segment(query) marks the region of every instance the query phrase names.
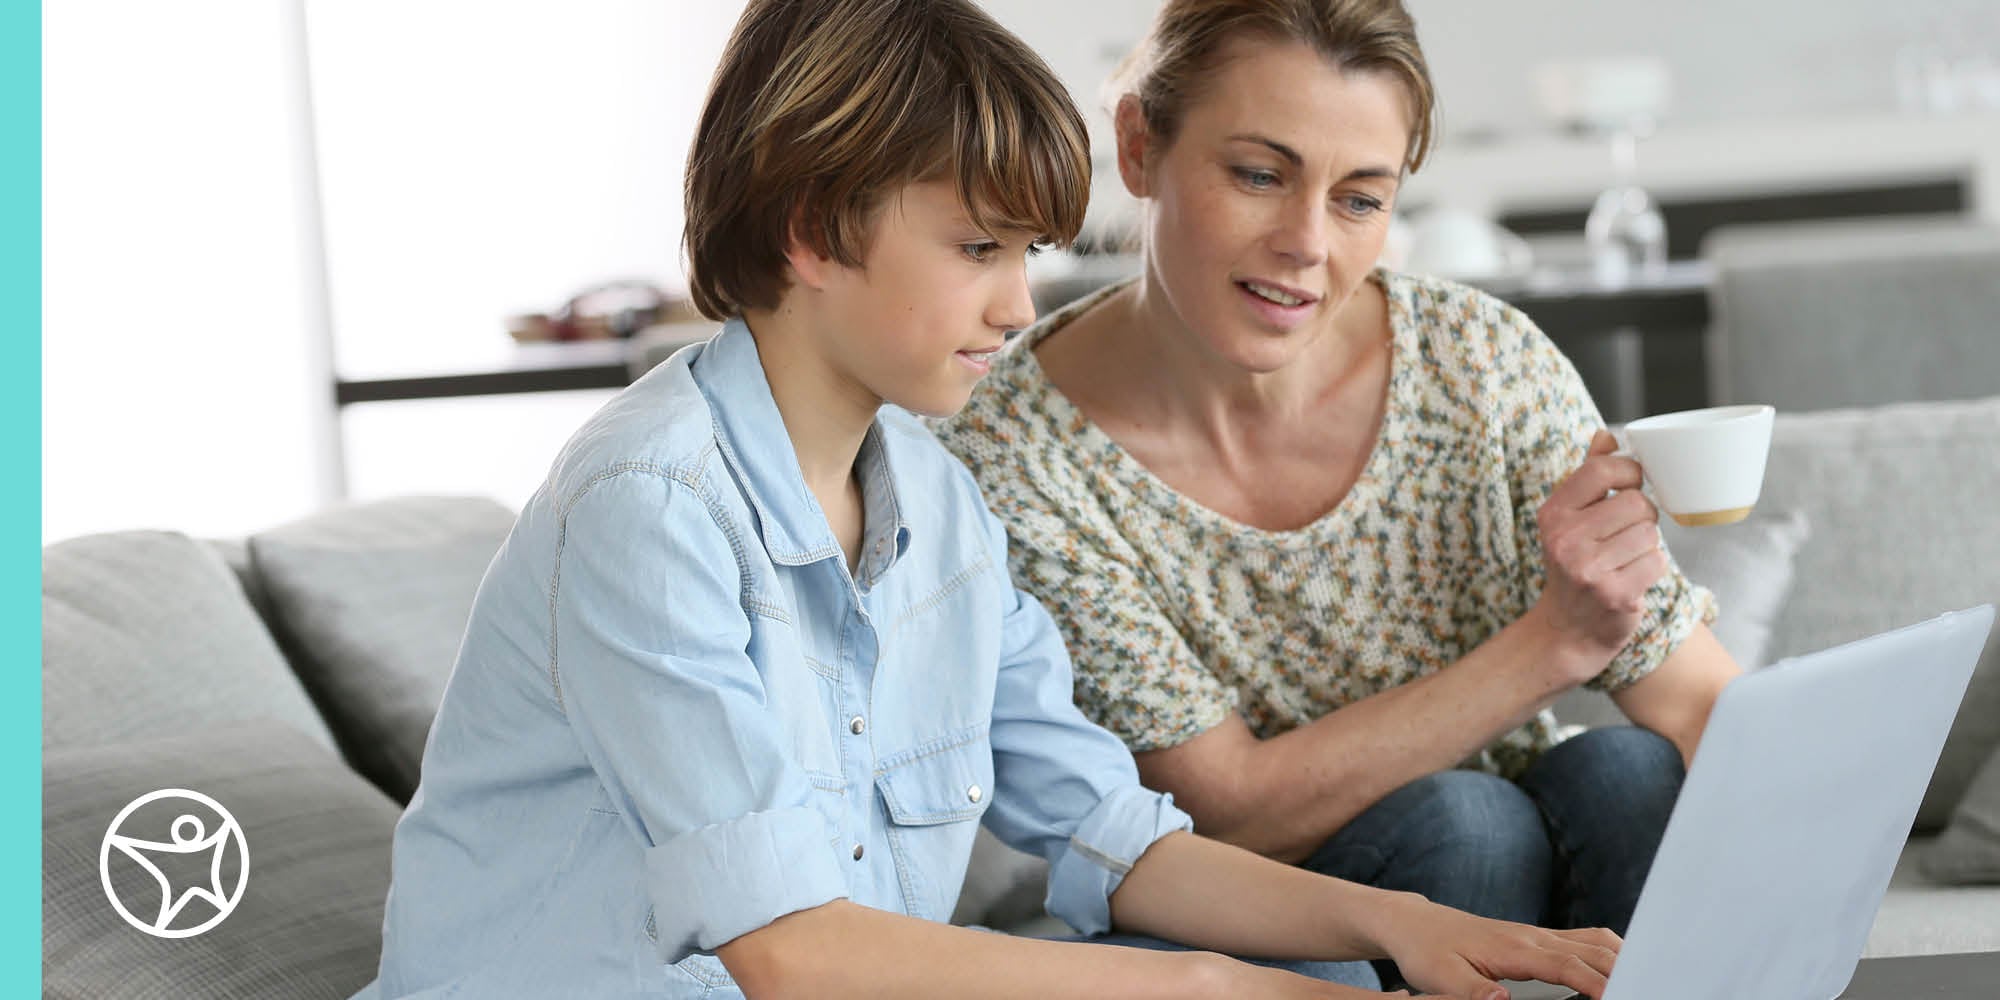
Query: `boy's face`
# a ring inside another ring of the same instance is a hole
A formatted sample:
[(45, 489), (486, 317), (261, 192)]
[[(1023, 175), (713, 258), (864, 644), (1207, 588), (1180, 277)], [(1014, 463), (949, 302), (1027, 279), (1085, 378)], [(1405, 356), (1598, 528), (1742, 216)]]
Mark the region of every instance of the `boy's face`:
[(947, 416), (961, 409), (1009, 332), (1026, 326), (1035, 318), (1024, 266), (1032, 244), (1030, 233), (1009, 233), (996, 239), (971, 224), (952, 183), (947, 180), (912, 184), (886, 199), (876, 218), (862, 268), (849, 269), (828, 262), (820, 272), (813, 304), (830, 365), (877, 398), (925, 416)]

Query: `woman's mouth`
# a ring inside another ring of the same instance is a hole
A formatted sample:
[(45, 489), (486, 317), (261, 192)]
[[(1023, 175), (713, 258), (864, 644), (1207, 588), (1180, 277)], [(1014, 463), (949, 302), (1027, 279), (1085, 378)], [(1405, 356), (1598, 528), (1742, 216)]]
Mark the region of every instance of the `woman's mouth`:
[(1318, 297), (1290, 287), (1251, 279), (1245, 279), (1234, 282), (1246, 302), (1259, 315), (1275, 325), (1288, 328), (1303, 320), (1318, 301)]

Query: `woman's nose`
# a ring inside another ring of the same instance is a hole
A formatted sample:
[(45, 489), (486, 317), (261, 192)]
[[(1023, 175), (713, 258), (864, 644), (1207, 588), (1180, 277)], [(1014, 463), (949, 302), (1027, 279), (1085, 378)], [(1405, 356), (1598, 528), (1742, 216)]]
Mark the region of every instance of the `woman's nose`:
[(1324, 261), (1327, 255), (1328, 222), (1323, 198), (1288, 198), (1268, 240), (1272, 250), (1296, 266), (1314, 266)]

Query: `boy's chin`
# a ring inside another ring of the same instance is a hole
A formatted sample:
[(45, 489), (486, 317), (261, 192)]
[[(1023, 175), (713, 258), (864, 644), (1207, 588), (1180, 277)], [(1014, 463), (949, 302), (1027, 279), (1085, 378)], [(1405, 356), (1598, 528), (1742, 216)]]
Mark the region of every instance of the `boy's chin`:
[(953, 416), (963, 409), (970, 397), (969, 389), (961, 391), (942, 390), (923, 394), (910, 394), (903, 398), (894, 398), (885, 400), (919, 417), (930, 419), (945, 419)]

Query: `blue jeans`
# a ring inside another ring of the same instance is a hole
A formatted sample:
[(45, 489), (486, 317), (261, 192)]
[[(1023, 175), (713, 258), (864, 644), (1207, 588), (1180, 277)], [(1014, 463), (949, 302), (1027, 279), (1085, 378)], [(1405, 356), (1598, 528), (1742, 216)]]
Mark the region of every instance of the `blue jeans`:
[(1684, 778), (1683, 762), (1673, 744), (1648, 730), (1625, 726), (1590, 730), (1549, 750), (1515, 783), (1483, 773), (1456, 770), (1425, 776), (1389, 794), (1328, 839), (1304, 864), (1315, 871), (1384, 888), (1416, 892), (1434, 901), (1480, 915), (1557, 928), (1603, 926), (1623, 935)]

